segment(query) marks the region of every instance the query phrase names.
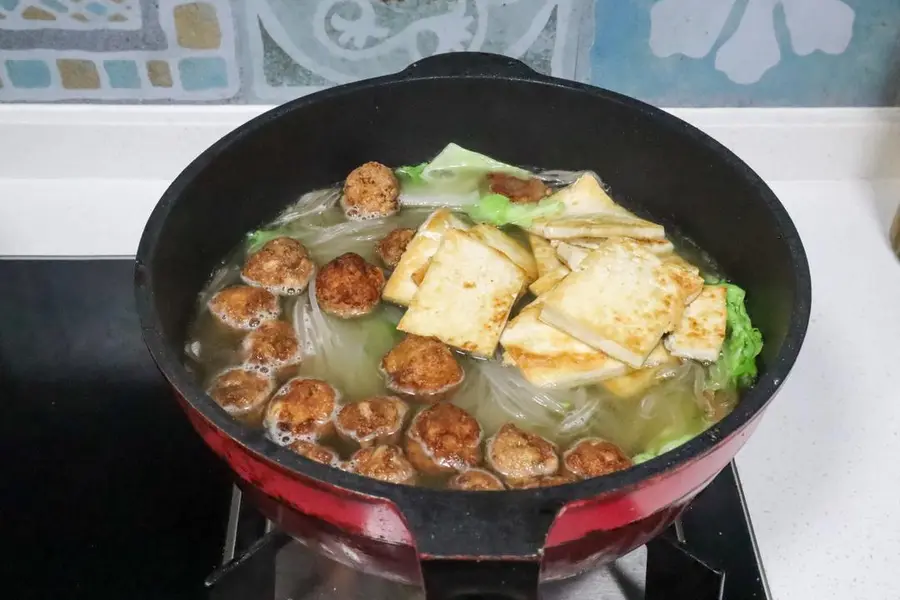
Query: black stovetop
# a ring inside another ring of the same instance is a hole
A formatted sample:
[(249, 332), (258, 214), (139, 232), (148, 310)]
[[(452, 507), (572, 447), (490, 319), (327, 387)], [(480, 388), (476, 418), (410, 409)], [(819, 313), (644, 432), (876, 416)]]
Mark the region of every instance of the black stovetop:
[[(133, 305), (131, 260), (54, 261), (0, 261), (0, 466), (4, 475), (0, 489), (0, 530), (5, 550), (0, 565), (4, 599), (103, 599), (156, 600), (209, 598), (203, 579), (221, 565), (232, 498), (232, 484), (228, 471), (193, 432), (144, 347)], [(685, 550), (726, 571), (724, 600), (763, 600), (767, 597), (735, 473), (730, 467), (687, 509), (679, 529), (667, 533), (670, 543), (651, 544), (645, 551), (651, 564), (655, 553), (668, 565), (681, 564)], [(667, 581), (665, 568), (657, 568), (659, 582), (684, 580), (684, 571), (675, 571)], [(691, 596), (675, 595), (677, 585), (665, 583), (677, 600)]]

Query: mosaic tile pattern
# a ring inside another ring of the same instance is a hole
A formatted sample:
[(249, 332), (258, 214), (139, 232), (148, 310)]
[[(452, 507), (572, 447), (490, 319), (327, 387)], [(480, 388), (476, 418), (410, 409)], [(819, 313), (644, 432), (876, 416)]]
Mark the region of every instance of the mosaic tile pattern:
[(69, 30), (111, 29), (116, 30), (139, 30), (142, 26), (142, 16), (138, 0), (0, 0), (0, 21), (4, 30), (28, 30), (52, 28), (63, 28)]
[(437, 53), (471, 50), (501, 53), (521, 59), (540, 72), (593, 83), (664, 106), (875, 106), (900, 104), (900, 0), (0, 0), (0, 102), (161, 102), (276, 103), (337, 84), (398, 71), (417, 59)]
[[(124, 35), (109, 28), (92, 30), (70, 28), (67, 22), (58, 21), (41, 32), (4, 30), (8, 19), (0, 20), (0, 80), (8, 82), (0, 91), (1, 101), (49, 101), (72, 100), (107, 101), (231, 101), (240, 89), (232, 5), (226, 0), (105, 0), (109, 5), (128, 6), (139, 13), (137, 20), (141, 35)], [(89, 0), (49, 0), (59, 9), (78, 6), (88, 10)], [(0, 0), (0, 8), (4, 8), (20, 0)]]
[(253, 72), (252, 95), (261, 100), (280, 101), (327, 86), (398, 71), (414, 61), (433, 54), (465, 50), (494, 52), (520, 58), (539, 71), (573, 79), (586, 79), (593, 7), (589, 0), (519, 0), (515, 2), (499, 2), (494, 0), (285, 0), (247, 0), (246, 24)]

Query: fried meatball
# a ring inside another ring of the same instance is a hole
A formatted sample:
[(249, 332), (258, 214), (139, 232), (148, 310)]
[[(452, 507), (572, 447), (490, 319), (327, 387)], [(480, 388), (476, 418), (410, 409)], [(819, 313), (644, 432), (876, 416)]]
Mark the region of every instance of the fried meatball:
[(433, 403), (446, 398), (463, 382), (465, 374), (449, 346), (435, 339), (410, 334), (386, 354), (381, 361), (380, 368), (386, 379), (386, 386), (392, 391), (412, 397), (420, 401)]
[(514, 203), (534, 203), (550, 195), (551, 191), (541, 180), (536, 178), (522, 179), (512, 176), (500, 173), (492, 173), (488, 175), (488, 181), (491, 192), (502, 195), (508, 198)]
[(206, 393), (227, 412), (231, 415), (243, 421), (258, 424), (267, 402), (275, 387), (275, 381), (268, 375), (254, 369), (241, 366), (229, 368), (216, 375)]
[(247, 258), (241, 273), (242, 280), (249, 285), (264, 288), (274, 294), (285, 296), (299, 295), (307, 286), (315, 268), (304, 245), (299, 241), (286, 237), (280, 237), (269, 241)]
[(398, 441), (408, 408), (404, 402), (395, 396), (376, 396), (346, 405), (338, 412), (335, 423), (336, 431), (341, 438), (355, 443), (362, 447), (366, 447), (376, 444), (392, 444)]
[(411, 484), (415, 481), (416, 471), (404, 455), (402, 449), (394, 445), (379, 445), (358, 450), (350, 458), (347, 464), (347, 470), (365, 476), (392, 483)]
[(300, 344), (293, 326), (289, 323), (277, 320), (272, 320), (264, 323), (245, 337), (242, 343), (242, 348), (245, 358), (245, 364), (267, 372), (300, 363), (302, 359), (302, 353)]
[(505, 478), (509, 482), (556, 474), (559, 468), (559, 460), (556, 447), (553, 443), (537, 435), (522, 430), (512, 423), (506, 423), (487, 443), (487, 460), (490, 467)]
[(418, 413), (408, 428), (405, 438), (405, 445), (409, 461), (421, 472), (431, 474), (451, 473), (455, 471), (464, 471), (479, 464), (482, 458), (481, 445), (483, 432), (481, 427), (474, 417), (459, 407), (446, 403), (439, 403), (431, 406)]
[(280, 313), (280, 307), (278, 299), (273, 293), (261, 288), (244, 285), (239, 285), (223, 289), (214, 295), (208, 303), (208, 309), (213, 316), (229, 328), (247, 331), (259, 327), (263, 322), (277, 318)]
[(381, 269), (368, 263), (360, 256), (354, 253), (345, 253), (328, 263), (318, 271), (315, 281), (315, 291), (316, 299), (322, 311), (340, 318), (355, 318), (371, 313), (379, 304), (385, 279)]
[(297, 377), (288, 381), (275, 393), (267, 409), (264, 422), (265, 427), (271, 439), (282, 445), (287, 445), (298, 440), (315, 440), (333, 431), (333, 419), (338, 407), (340, 396), (337, 390), (322, 380), (301, 377)]
[(447, 484), (450, 489), (468, 491), (495, 491), (504, 490), (505, 487), (499, 478), (491, 472), (482, 469), (475, 468), (467, 470), (452, 477)]
[(386, 267), (393, 270), (398, 264), (409, 243), (415, 235), (415, 230), (406, 228), (399, 228), (392, 231), (376, 244), (375, 251)]
[(341, 199), (341, 206), (348, 219), (361, 220), (390, 216), (396, 213), (400, 209), (399, 198), (400, 186), (394, 172), (386, 166), (377, 162), (368, 162), (353, 170), (346, 178)]
[(330, 448), (305, 440), (297, 440), (287, 446), (291, 450), (311, 460), (331, 466), (337, 466), (339, 463), (339, 458), (336, 452)]
[(632, 466), (632, 462), (628, 456), (624, 454), (620, 448), (610, 442), (597, 438), (585, 438), (572, 445), (563, 455), (563, 471), (581, 479), (603, 476)]
[(572, 483), (578, 480), (574, 476), (564, 473), (559, 474), (545, 475), (519, 480), (510, 481), (510, 489), (530, 489), (548, 487)]

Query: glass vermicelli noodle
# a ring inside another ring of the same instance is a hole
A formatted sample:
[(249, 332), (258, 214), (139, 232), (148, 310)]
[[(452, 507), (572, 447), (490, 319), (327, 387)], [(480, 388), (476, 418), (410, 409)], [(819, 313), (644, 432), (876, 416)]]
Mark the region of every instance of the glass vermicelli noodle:
[[(746, 314), (743, 290), (725, 279), (711, 258), (684, 238), (618, 204), (595, 173), (521, 168), (451, 144), (436, 157), (419, 165), (389, 167), (372, 162), (361, 165), (335, 186), (305, 192), (266, 227), (251, 232), (216, 268), (200, 295), (185, 347), (185, 362), (216, 401), (248, 427), (263, 428), (270, 439), (306, 458), (395, 484), (486, 491), (563, 484), (624, 469), (674, 449), (719, 421), (737, 405), (742, 390), (754, 384), (761, 337)], [(382, 431), (390, 421), (389, 436), (354, 437), (334, 424), (342, 407), (366, 401), (345, 414), (360, 431)], [(561, 466), (570, 459), (580, 465), (575, 473)], [(591, 460), (591, 453), (604, 452), (604, 460)]]

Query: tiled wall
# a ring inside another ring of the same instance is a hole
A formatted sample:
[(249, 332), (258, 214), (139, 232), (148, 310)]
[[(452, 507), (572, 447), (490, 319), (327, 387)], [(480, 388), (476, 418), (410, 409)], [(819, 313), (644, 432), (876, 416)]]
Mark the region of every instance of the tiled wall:
[(438, 52), (476, 49), (517, 56), (542, 72), (595, 83), (665, 106), (865, 106), (898, 104), (900, 85), (900, 0), (0, 0), (0, 102), (41, 101), (275, 103), (335, 84), (399, 70), (415, 59)]

